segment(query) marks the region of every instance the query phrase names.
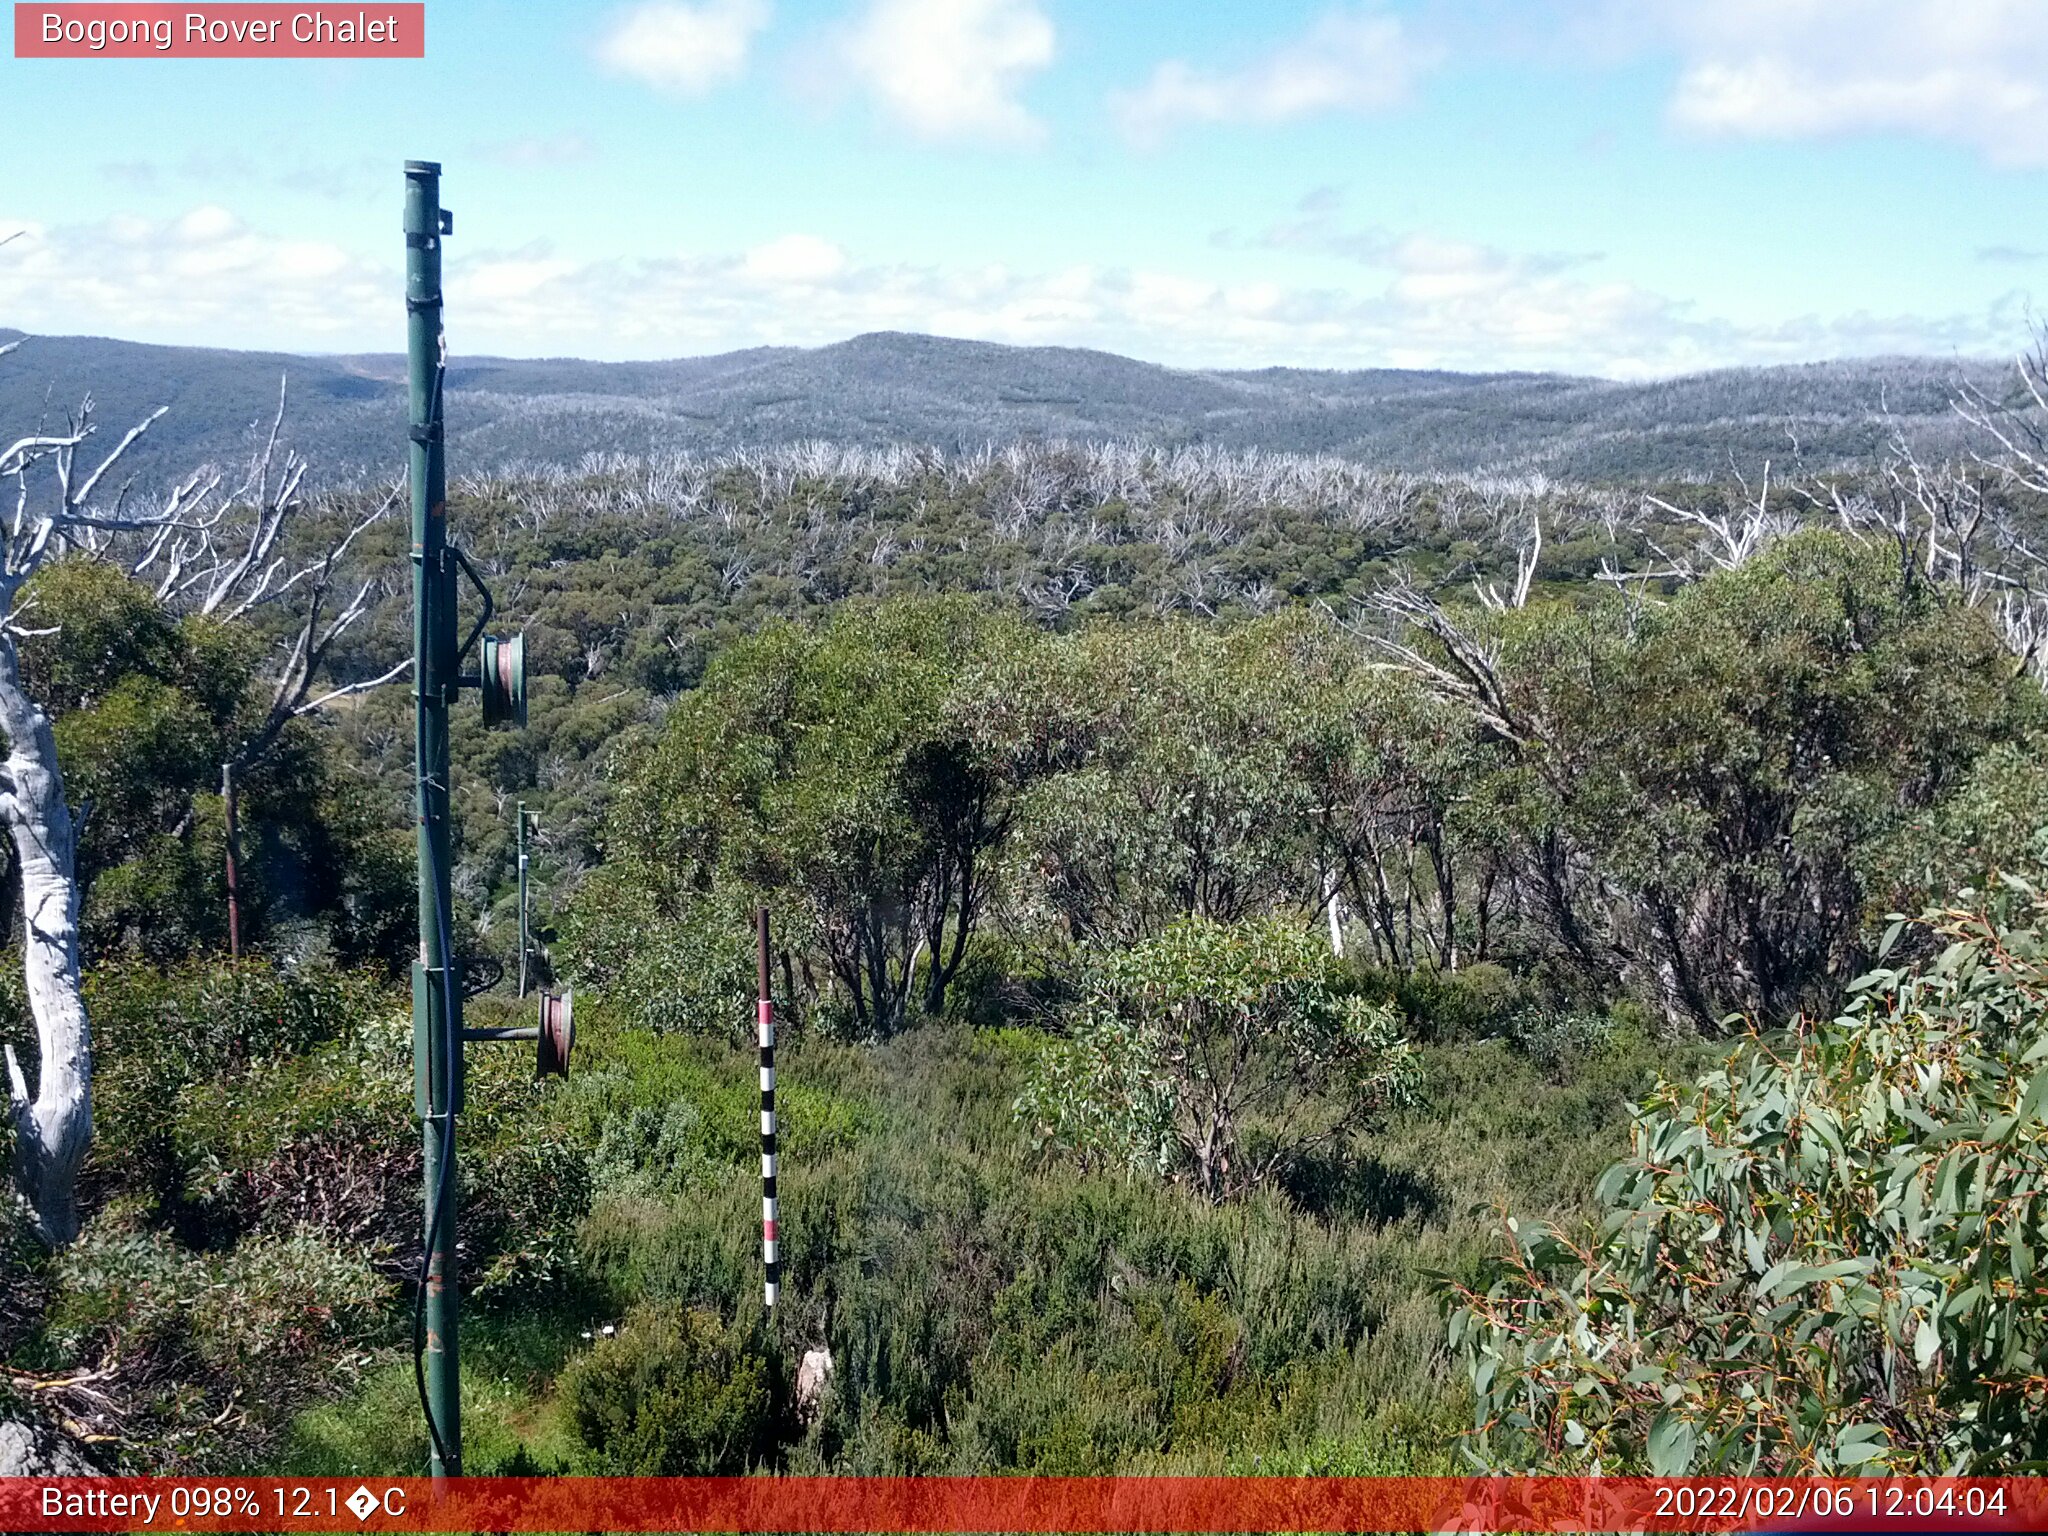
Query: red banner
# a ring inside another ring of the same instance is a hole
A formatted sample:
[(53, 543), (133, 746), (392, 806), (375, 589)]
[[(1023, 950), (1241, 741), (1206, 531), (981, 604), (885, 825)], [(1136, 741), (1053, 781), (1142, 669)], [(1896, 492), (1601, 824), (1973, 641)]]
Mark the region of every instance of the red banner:
[(2016, 1531), (2048, 1529), (2048, 1479), (1209, 1478), (764, 1478), (456, 1479), (437, 1486), (420, 1479), (12, 1479), (0, 1481), (0, 1528), (10, 1531), (590, 1532), (1348, 1532), (1449, 1531), (1838, 1532)]
[(424, 58), (424, 3), (379, 3), (364, 4), (203, 3), (185, 6), (155, 3), (14, 4), (16, 58), (289, 58), (322, 57)]

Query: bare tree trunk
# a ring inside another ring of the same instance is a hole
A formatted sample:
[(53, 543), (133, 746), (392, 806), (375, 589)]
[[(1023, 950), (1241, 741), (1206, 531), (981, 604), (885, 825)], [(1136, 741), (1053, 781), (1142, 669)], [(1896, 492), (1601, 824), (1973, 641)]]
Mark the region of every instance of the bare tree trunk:
[(14, 637), (0, 630), (0, 730), (7, 738), (6, 785), (0, 804), (19, 864), (25, 922), (23, 945), (25, 982), (40, 1049), (36, 1090), (33, 1098), (11, 1044), (5, 1052), (10, 1084), (10, 1116), (16, 1132), (15, 1178), (32, 1207), (39, 1236), (53, 1247), (69, 1243), (77, 1234), (74, 1182), (91, 1134), (90, 1033), (81, 987), (74, 829), (49, 718), (22, 690)]
[[(366, 612), (371, 582), (330, 618), (324, 605), (337, 563), (354, 539), (398, 503), (397, 488), (319, 558), (291, 573), (273, 551), (299, 509), (305, 463), (289, 452), (281, 479), (270, 478), (286, 401), (281, 384), (278, 415), (247, 482), (218, 509), (207, 509), (221, 477), (195, 474), (152, 508), (124, 512), (125, 492), (109, 509), (95, 510), (95, 494), (128, 450), (169, 407), (160, 407), (134, 427), (87, 473), (76, 456), (95, 431), (89, 397), (61, 435), (40, 432), (0, 446), (0, 476), (15, 483), (13, 515), (0, 532), (0, 728), (8, 753), (0, 773), (0, 813), (14, 846), (23, 900), (23, 972), (40, 1051), (34, 1096), (11, 1046), (6, 1052), (10, 1119), (16, 1132), (15, 1175), (34, 1212), (40, 1237), (55, 1246), (76, 1237), (75, 1180), (91, 1134), (90, 1034), (81, 988), (75, 855), (78, 830), (68, 807), (50, 719), (22, 688), (16, 644), (20, 588), (48, 561), (69, 552), (108, 553), (117, 541), (128, 541), (122, 562), (132, 577), (154, 568), (158, 599), (233, 621), (296, 590), (303, 592), (307, 615), (277, 682), (263, 727), (232, 761), (244, 767), (261, 758), (292, 718), (395, 678), (405, 667), (310, 698), (313, 681), (336, 639)], [(31, 471), (49, 470), (54, 495), (32, 504)], [(227, 550), (244, 525), (222, 520), (246, 504), (246, 535), (239, 556)]]

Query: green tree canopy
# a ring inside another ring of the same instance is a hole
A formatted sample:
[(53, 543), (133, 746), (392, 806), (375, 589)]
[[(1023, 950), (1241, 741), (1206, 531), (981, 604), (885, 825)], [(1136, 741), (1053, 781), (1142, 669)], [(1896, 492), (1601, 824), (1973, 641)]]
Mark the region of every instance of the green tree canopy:
[(1099, 952), (1070, 1036), (1048, 1045), (1017, 1108), (1042, 1144), (1076, 1153), (1083, 1161), (1130, 1165), (1186, 1181), (1212, 1202), (1241, 1196), (1364, 1122), (1374, 1111), (1406, 1101), (1414, 1084), (1411, 1057), (1392, 1009), (1351, 991), (1341, 965), (1312, 933), (1268, 917), (1229, 925), (1193, 916), (1132, 947)]
[[(256, 728), (268, 706), (255, 676), (263, 639), (244, 625), (170, 614), (148, 590), (102, 561), (74, 557), (48, 566), (26, 587), (25, 600), (35, 632), (21, 643), (28, 687), (50, 703), (69, 789), (85, 814), (77, 867), (84, 894), (83, 931), (89, 956), (132, 954), (163, 961), (226, 947), (226, 832), (220, 793), (222, 767)], [(255, 947), (319, 948), (344, 963), (391, 958), (402, 952), (408, 867), (403, 830), (379, 827), (365, 792), (337, 770), (312, 722), (295, 722), (241, 782), (241, 907), (244, 941)]]
[(657, 1022), (696, 1024), (737, 1017), (749, 906), (763, 902), (776, 911), (791, 1002), (837, 1001), (860, 1033), (888, 1033), (915, 1004), (936, 1012), (984, 914), (1011, 809), (1004, 763), (967, 736), (950, 701), (956, 680), (975, 657), (1018, 642), (1019, 625), (968, 599), (943, 599), (848, 608), (817, 630), (780, 623), (722, 653), (672, 713), (658, 748), (631, 768), (607, 822), (607, 864), (586, 883), (568, 937), (579, 973), (622, 992)]
[(1700, 1085), (1662, 1085), (1636, 1119), (1631, 1154), (1600, 1181), (1598, 1226), (1577, 1236), (1510, 1221), (1511, 1246), (1489, 1290), (1463, 1292), (1451, 1333), (1471, 1364), (1477, 1416), (1468, 1449), (1484, 1465), (1606, 1471), (1915, 1474), (2006, 1472), (2048, 1456), (2048, 1287), (2040, 1266), (2048, 1232), (2048, 895), (2010, 879), (1982, 909), (1934, 912), (1921, 926), (1945, 947), (1924, 963), (1881, 966), (1860, 978), (1839, 1018), (1795, 1021), (1783, 1036), (1753, 1035)]

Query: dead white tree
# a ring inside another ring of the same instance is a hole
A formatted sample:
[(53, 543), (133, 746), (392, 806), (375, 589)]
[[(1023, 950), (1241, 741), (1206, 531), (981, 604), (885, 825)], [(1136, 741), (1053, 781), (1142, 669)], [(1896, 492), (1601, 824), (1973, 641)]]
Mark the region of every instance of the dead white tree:
[(152, 503), (131, 506), (128, 486), (105, 499), (101, 491), (133, 445), (165, 412), (161, 407), (128, 431), (88, 472), (80, 456), (97, 432), (90, 397), (60, 431), (37, 431), (0, 449), (0, 484), (11, 488), (12, 516), (0, 528), (0, 722), (8, 753), (0, 769), (0, 812), (18, 864), (23, 904), (22, 963), (38, 1054), (34, 1090), (11, 1044), (5, 1050), (17, 1183), (30, 1205), (39, 1237), (56, 1247), (76, 1236), (75, 1179), (91, 1135), (91, 1035), (81, 987), (76, 852), (81, 820), (69, 806), (50, 716), (23, 686), (17, 639), (38, 632), (23, 589), (48, 562), (75, 552), (119, 560), (136, 576), (156, 571), (159, 595), (173, 604), (238, 618), (292, 595), (305, 603), (302, 621), (275, 678), (270, 714), (243, 751), (266, 750), (290, 718), (395, 675), (308, 698), (333, 642), (367, 609), (369, 583), (333, 614), (325, 606), (340, 560), (358, 534), (397, 503), (394, 493), (320, 553), (293, 568), (283, 555), (285, 527), (302, 508), (303, 463), (288, 454), (284, 474), (274, 477), (277, 423), (238, 494), (219, 495), (220, 477), (202, 472)]
[(1977, 462), (1994, 472), (2008, 484), (2048, 497), (2048, 322), (2042, 322), (2034, 331), (2031, 346), (2016, 359), (2013, 387), (2007, 397), (1995, 397), (1975, 385), (1964, 385), (1953, 403), (1959, 417), (1997, 444), (1997, 449), (1976, 454)]
[[(1389, 660), (1381, 664), (1418, 678), (1438, 696), (1464, 705), (1485, 731), (1503, 742), (1521, 746), (1537, 735), (1510, 698), (1502, 675), (1499, 638), (1462, 624), (1404, 570), (1389, 584), (1373, 594), (1367, 604), (1368, 615), (1377, 615), (1384, 628), (1356, 619), (1341, 622)], [(1434, 642), (1440, 657), (1407, 642), (1405, 636), (1414, 631)]]
[[(89, 402), (64, 432), (34, 432), (0, 450), (0, 481), (14, 481), (13, 515), (0, 539), (0, 726), (8, 752), (0, 771), (0, 816), (12, 843), (22, 889), (24, 979), (38, 1044), (37, 1082), (33, 1093), (11, 1042), (5, 1048), (17, 1183), (30, 1206), (39, 1236), (54, 1247), (76, 1236), (75, 1181), (91, 1133), (91, 1042), (79, 971), (76, 823), (66, 797), (51, 719), (23, 687), (17, 638), (30, 632), (19, 612), (22, 586), (73, 539), (106, 529), (87, 509), (100, 482), (162, 411), (136, 425), (82, 481), (76, 474), (76, 452), (93, 432)], [(47, 463), (54, 467), (54, 496), (32, 501), (32, 470)]]
[[(1680, 506), (1653, 495), (1645, 495), (1645, 503), (1703, 532), (1698, 551), (1712, 570), (1735, 570), (1769, 546), (1798, 527), (1799, 518), (1782, 507), (1771, 506), (1772, 464), (1765, 462), (1760, 485), (1754, 489), (1731, 459), (1730, 471), (1742, 494), (1739, 509), (1716, 514)], [(1678, 570), (1692, 571), (1692, 560), (1682, 557), (1672, 558), (1653, 542), (1649, 546)]]
[(132, 577), (152, 583), (157, 597), (173, 610), (237, 621), (280, 610), (296, 610), (270, 675), (268, 707), (222, 765), (230, 953), (241, 955), (239, 884), (239, 794), (248, 774), (268, 757), (294, 719), (395, 680), (410, 669), (409, 657), (379, 675), (314, 694), (336, 644), (369, 610), (378, 587), (374, 576), (356, 581), (352, 595), (334, 591), (344, 560), (360, 536), (395, 509), (405, 489), (401, 480), (386, 488), (315, 552), (298, 549), (288, 535), (307, 509), (303, 490), (309, 465), (293, 449), (278, 453), (289, 400), (286, 381), (281, 378), (276, 412), (240, 483), (223, 495), (220, 473), (202, 469), (175, 487), (141, 527), (92, 530), (84, 546), (121, 561)]
[(1511, 594), (1503, 595), (1495, 583), (1473, 577), (1473, 587), (1483, 607), (1499, 612), (1526, 607), (1540, 559), (1543, 543), (1542, 518), (1540, 508), (1532, 513), (1530, 536), (1517, 551), (1517, 576)]

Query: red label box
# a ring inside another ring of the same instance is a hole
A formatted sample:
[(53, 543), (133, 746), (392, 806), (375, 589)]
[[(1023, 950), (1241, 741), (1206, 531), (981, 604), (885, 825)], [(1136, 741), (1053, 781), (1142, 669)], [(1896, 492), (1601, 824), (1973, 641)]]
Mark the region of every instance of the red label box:
[(15, 3), (14, 7), (16, 58), (308, 58), (424, 58), (425, 3), (382, 3), (378, 0), (348, 4), (206, 3), (185, 5), (152, 3)]

